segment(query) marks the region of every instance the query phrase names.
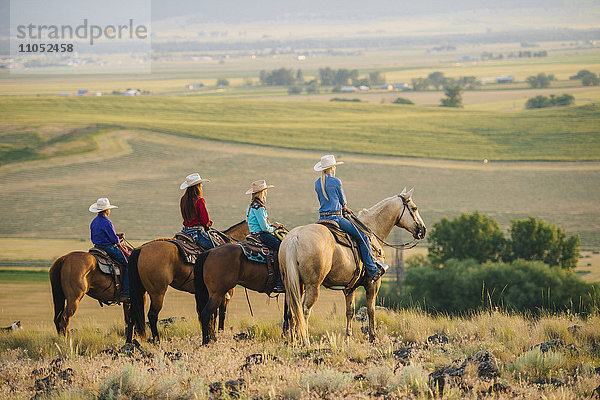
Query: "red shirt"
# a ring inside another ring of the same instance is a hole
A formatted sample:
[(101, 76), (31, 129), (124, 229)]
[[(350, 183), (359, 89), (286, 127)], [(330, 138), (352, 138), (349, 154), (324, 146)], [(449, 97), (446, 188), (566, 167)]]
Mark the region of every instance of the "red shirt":
[(196, 226), (200, 225), (201, 226), (207, 227), (211, 226), (213, 222), (210, 220), (208, 212), (206, 208), (204, 198), (199, 197), (195, 204), (195, 209), (194, 216), (191, 220), (187, 221), (184, 220), (183, 225), (187, 227)]

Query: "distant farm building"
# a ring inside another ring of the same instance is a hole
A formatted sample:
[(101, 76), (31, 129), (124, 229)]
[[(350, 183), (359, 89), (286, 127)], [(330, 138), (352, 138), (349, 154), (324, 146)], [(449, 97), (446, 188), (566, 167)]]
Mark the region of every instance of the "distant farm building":
[(200, 88), (204, 87), (204, 83), (200, 82), (195, 82), (197, 83), (191, 83), (185, 86), (189, 90), (201, 89)]
[(133, 89), (127, 89), (123, 94), (123, 95), (128, 96), (136, 96), (140, 95), (140, 91)]
[(86, 96), (90, 95), (89, 90), (87, 89), (81, 89), (77, 91), (76, 96)]
[(94, 93), (94, 96), (102, 96), (102, 92), (98, 91)]
[(357, 92), (358, 90), (359, 89), (354, 86), (341, 86), (340, 91), (341, 92)]
[(390, 84), (384, 84), (380, 86), (380, 89), (385, 90), (391, 91), (394, 90), (394, 86)]
[(370, 90), (370, 87), (365, 85), (361, 85), (360, 87), (359, 85), (359, 90), (362, 91), (366, 91)]
[(500, 76), (496, 78), (497, 82), (498, 83), (500, 84), (513, 83), (515, 80), (514, 76)]
[(399, 82), (401, 83), (395, 83), (394, 86), (393, 86), (395, 90), (408, 90), (412, 89), (412, 85), (408, 83), (404, 82)]

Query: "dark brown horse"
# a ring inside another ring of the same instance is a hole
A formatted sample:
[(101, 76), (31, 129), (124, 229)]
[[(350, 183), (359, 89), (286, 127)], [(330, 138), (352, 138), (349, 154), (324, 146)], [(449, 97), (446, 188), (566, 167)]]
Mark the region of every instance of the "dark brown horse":
[[(57, 259), (50, 268), (49, 272), (54, 305), (54, 321), (58, 334), (66, 335), (70, 320), (74, 315), (83, 296), (87, 295), (103, 303), (113, 302), (115, 298), (115, 284), (112, 276), (101, 272), (98, 266), (96, 258), (87, 252), (77, 251), (67, 254)], [(129, 304), (123, 304), (125, 322), (129, 321)]]
[[(132, 252), (129, 261), (129, 278), (131, 303), (130, 318), (127, 333), (127, 341), (131, 343), (133, 331), (132, 327), (135, 326), (136, 332), (142, 339), (146, 338), (144, 312), (145, 296), (147, 292), (151, 301), (148, 318), (153, 341), (159, 341), (159, 336), (157, 327), (158, 315), (162, 308), (165, 294), (169, 286), (179, 290), (194, 294), (194, 268), (192, 264), (186, 262), (181, 256), (176, 245), (166, 240), (154, 240), (143, 245)], [(222, 232), (230, 238), (231, 242), (244, 240), (249, 231), (246, 221), (243, 221)], [(220, 307), (220, 329), (223, 329), (227, 304), (233, 294), (232, 290), (229, 297)]]
[(267, 277), (267, 268), (265, 264), (248, 260), (240, 246), (235, 244), (227, 244), (202, 253), (198, 258), (194, 267), (194, 278), (196, 290), (195, 296), (197, 313), (201, 324), (203, 336), (203, 345), (216, 340), (215, 330), (216, 312), (226, 301), (226, 294), (238, 284), (255, 291), (263, 291)]

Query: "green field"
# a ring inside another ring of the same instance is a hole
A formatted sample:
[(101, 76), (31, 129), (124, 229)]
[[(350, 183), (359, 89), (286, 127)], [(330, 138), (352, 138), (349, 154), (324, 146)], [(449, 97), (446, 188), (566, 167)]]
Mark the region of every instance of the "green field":
[[(36, 98), (20, 97), (0, 99), (0, 120), (7, 124), (25, 126), (29, 129), (42, 125), (88, 125), (92, 124), (115, 125), (127, 128), (154, 130), (178, 135), (288, 148), (346, 152), (368, 154), (467, 160), (538, 160), (579, 161), (598, 160), (600, 152), (600, 136), (597, 128), (600, 124), (600, 105), (591, 105), (552, 109), (505, 112), (478, 111), (379, 104), (336, 104), (332, 103), (225, 100), (214, 100), (202, 98), (114, 97), (84, 98)], [(14, 139), (5, 131), (0, 140), (4, 140), (4, 158), (11, 158), (6, 154), (24, 147), (13, 143)], [(39, 137), (33, 134), (30, 141), (40, 141)]]

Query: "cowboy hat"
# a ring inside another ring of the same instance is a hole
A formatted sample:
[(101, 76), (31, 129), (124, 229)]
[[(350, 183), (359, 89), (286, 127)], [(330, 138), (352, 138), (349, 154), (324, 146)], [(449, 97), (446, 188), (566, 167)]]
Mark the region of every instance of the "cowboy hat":
[(322, 171), (336, 165), (340, 165), (344, 163), (345, 162), (336, 162), (334, 155), (324, 155), (326, 156), (322, 156), (320, 161), (316, 164), (315, 163), (314, 170), (317, 171)]
[(267, 189), (275, 187), (272, 185), (267, 185), (265, 180), (258, 180), (253, 182), (252, 181), (252, 186), (247, 192), (246, 190), (246, 194), (252, 194), (260, 192)]
[(187, 176), (185, 181), (180, 185), (180, 189), (183, 190), (189, 187), (205, 182), (209, 182), (209, 180), (207, 179), (202, 179), (198, 173), (194, 173)]
[(111, 205), (109, 200), (107, 199), (109, 198), (99, 198), (98, 200), (89, 207), (89, 211), (93, 213), (97, 213), (109, 209), (118, 208), (117, 206), (113, 205)]

